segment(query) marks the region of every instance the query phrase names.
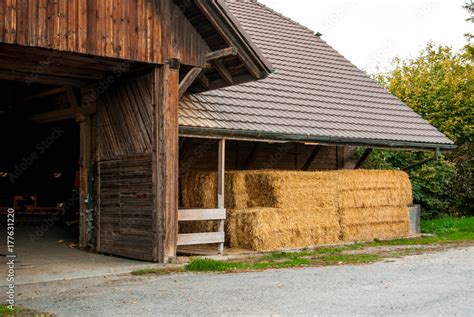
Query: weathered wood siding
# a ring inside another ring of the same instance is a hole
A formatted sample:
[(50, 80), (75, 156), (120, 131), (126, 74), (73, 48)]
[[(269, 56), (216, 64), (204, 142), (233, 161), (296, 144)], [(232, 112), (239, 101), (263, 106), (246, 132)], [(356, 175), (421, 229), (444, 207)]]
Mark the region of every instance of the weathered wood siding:
[(183, 64), (198, 66), (205, 66), (205, 55), (209, 50), (205, 42), (172, 0), (141, 0), (127, 1), (105, 0), (0, 0), (0, 42), (14, 44), (47, 48), (65, 51), (154, 63), (162, 63), (168, 58), (180, 58)]
[(152, 188), (152, 155), (134, 155), (119, 160), (98, 162), (99, 190), (100, 194), (99, 201), (100, 212), (99, 216), (98, 251), (133, 258), (153, 261), (153, 220), (154, 202)]
[(107, 90), (98, 100), (98, 116), (99, 120), (98, 151), (99, 160), (108, 160), (130, 155), (139, 154), (152, 153), (153, 135), (153, 108), (151, 91), (152, 81), (152, 75), (151, 74), (121, 82)]
[(154, 220), (155, 205), (153, 187), (153, 164), (152, 153), (153, 107), (151, 93), (153, 76), (149, 74), (117, 83), (98, 98), (97, 127), (98, 190), (98, 205), (99, 209), (97, 247), (99, 251), (127, 257), (145, 260), (154, 260), (154, 235), (155, 229)]

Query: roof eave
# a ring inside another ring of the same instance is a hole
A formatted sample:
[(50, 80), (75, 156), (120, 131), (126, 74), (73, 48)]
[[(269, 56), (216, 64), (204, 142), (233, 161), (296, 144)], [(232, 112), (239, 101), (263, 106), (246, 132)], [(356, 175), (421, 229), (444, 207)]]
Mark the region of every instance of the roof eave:
[(359, 146), (375, 148), (386, 148), (395, 149), (432, 151), (433, 150), (450, 151), (456, 149), (456, 144), (438, 143), (415, 142), (403, 141), (368, 139), (318, 136), (267, 132), (256, 131), (206, 128), (199, 127), (179, 126), (180, 136), (211, 138), (213, 139), (222, 138), (246, 141), (289, 142), (305, 142), (318, 143), (330, 145), (336, 145)]

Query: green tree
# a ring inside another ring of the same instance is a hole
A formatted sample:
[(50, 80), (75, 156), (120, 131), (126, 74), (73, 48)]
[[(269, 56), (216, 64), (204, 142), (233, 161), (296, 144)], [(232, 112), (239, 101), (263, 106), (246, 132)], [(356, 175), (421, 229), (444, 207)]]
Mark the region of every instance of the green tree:
[[(473, 148), (472, 143), (473, 133), (474, 85), (472, 80), (474, 73), (472, 58), (467, 49), (456, 53), (450, 47), (439, 46), (429, 43), (417, 58), (405, 60), (395, 59), (393, 69), (389, 72), (376, 75), (376, 79), (426, 120), (457, 143), (458, 148), (454, 151), (443, 156), (436, 162), (418, 168), (410, 172), (414, 193), (415, 201), (423, 205), (425, 212), (425, 216), (435, 216), (441, 214), (473, 214)], [(424, 159), (430, 155), (425, 153), (376, 151), (368, 162), (366, 167), (377, 168), (403, 168), (416, 161)]]
[[(474, 0), (469, 0), (471, 1), (466, 2), (463, 8), (467, 10), (469, 15), (469, 17), (465, 20), (472, 23), (474, 23)], [(466, 46), (466, 52), (472, 57), (470, 58), (474, 58), (474, 44), (473, 46), (472, 41), (474, 38), (474, 34), (470, 33), (466, 33), (465, 35), (468, 41), (468, 43)]]

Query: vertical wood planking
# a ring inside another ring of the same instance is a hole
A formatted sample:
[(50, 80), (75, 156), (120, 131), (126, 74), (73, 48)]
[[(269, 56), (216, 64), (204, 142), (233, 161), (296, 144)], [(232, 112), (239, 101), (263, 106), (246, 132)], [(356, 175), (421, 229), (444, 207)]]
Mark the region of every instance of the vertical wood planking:
[(37, 16), (37, 3), (36, 1), (34, 2), (29, 2), (27, 7), (24, 9), (26, 9), (28, 13), (27, 17), (28, 21), (27, 26), (27, 41), (28, 45), (32, 45), (34, 46), (38, 45), (37, 38), (37, 32), (38, 30), (37, 25), (39, 22)]
[(37, 45), (43, 47), (47, 47), (48, 45), (47, 40), (48, 38), (47, 33), (48, 35), (47, 10), (47, 0), (38, 0), (38, 26)]
[(77, 22), (78, 16), (78, 0), (67, 0), (67, 17), (66, 15), (67, 22), (67, 37), (66, 35), (67, 42), (67, 51), (77, 51), (77, 34), (78, 26)]
[(57, 50), (120, 58), (162, 64), (166, 59), (177, 58), (184, 64), (203, 67), (206, 65), (205, 55), (209, 50), (205, 42), (172, 0), (139, 0), (135, 1), (121, 0), (2, 0), (0, 4), (0, 42), (49, 48)]
[(77, 9), (78, 7), (78, 26), (77, 37), (78, 49), (77, 47), (78, 52), (82, 53), (86, 53), (87, 51), (87, 32), (88, 28), (87, 9), (87, 0), (77, 0), (78, 4)]
[(68, 26), (67, 28), (67, 12), (68, 2), (71, 0), (57, 0), (59, 1), (58, 12), (59, 43), (59, 50), (67, 50)]
[(87, 26), (87, 38), (85, 39), (86, 45), (86, 51), (91, 54), (98, 54), (97, 43), (96, 39), (98, 38), (97, 31), (97, 21), (98, 9), (96, 5), (96, 0), (87, 0), (87, 6), (86, 11), (89, 12)]
[(55, 6), (51, 3), (53, 3), (53, 0), (48, 0), (47, 13), (46, 27), (47, 37), (47, 48), (52, 48), (54, 47), (55, 39), (55, 14), (56, 16)]
[(0, 41), (3, 42), (5, 41), (5, 27), (6, 9), (6, 1), (0, 1)]
[(21, 45), (28, 45), (28, 1), (26, 0), (17, 0), (17, 22), (16, 20), (17, 28), (17, 43)]

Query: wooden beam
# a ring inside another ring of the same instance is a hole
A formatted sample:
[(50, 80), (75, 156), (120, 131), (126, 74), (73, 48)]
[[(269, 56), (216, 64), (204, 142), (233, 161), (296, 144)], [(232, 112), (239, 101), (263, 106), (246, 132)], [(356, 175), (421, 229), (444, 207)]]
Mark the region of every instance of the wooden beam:
[(190, 70), (179, 84), (179, 97), (181, 98), (188, 89), (199, 75), (202, 71), (204, 69), (197, 67), (195, 67)]
[(198, 78), (197, 78), (201, 84), (205, 89), (209, 89), (210, 87), (210, 82), (206, 75), (202, 72), (198, 75)]
[(71, 107), (75, 108), (79, 107), (79, 102), (73, 88), (71, 87), (67, 87), (66, 90), (67, 95), (69, 103), (70, 103)]
[(53, 95), (64, 93), (66, 90), (66, 88), (64, 87), (59, 87), (61, 88), (57, 88), (49, 90), (39, 93), (28, 96), (24, 98), (23, 97), (23, 101), (29, 101), (46, 97)]
[[(225, 139), (219, 140), (218, 159), (218, 209), (224, 209), (225, 213), (225, 196), (224, 198), (225, 190), (225, 147), (226, 143)], [(224, 235), (225, 229), (225, 220), (220, 220), (218, 224), (218, 232)], [(218, 246), (218, 251), (220, 255), (224, 255), (224, 240)]]
[(16, 81), (28, 84), (42, 84), (49, 85), (62, 86), (66, 85), (76, 87), (83, 87), (87, 85), (87, 81), (66, 77), (54, 76), (50, 75), (38, 74), (25, 73), (14, 71), (6, 71), (0, 70), (0, 80)]
[(223, 65), (221, 61), (217, 60), (216, 60), (212, 62), (213, 65), (217, 71), (222, 77), (227, 84), (232, 85), (234, 84), (234, 82), (231, 74), (227, 68)]
[(206, 55), (206, 59), (208, 62), (230, 56), (235, 56), (238, 54), (238, 50), (237, 49), (233, 47), (228, 47), (230, 48), (227, 48), (216, 51), (209, 53)]
[(210, 233), (206, 233), (184, 234), (178, 234), (177, 246), (194, 245), (207, 244), (220, 243), (220, 244), (224, 243), (225, 237), (224, 232), (214, 232)]
[(320, 145), (316, 145), (309, 157), (308, 158), (302, 168), (303, 171), (308, 171), (315, 160), (320, 152), (322, 148), (322, 146)]
[(372, 152), (373, 150), (373, 148), (367, 148), (363, 153), (362, 155), (356, 164), (355, 169), (360, 169), (368, 158)]
[(222, 220), (226, 220), (226, 209), (185, 209), (183, 210), (179, 210), (178, 217), (178, 221), (205, 221)]
[(256, 141), (251, 151), (245, 160), (241, 167), (242, 170), (246, 170), (250, 169), (252, 165), (256, 160), (259, 148), (260, 148), (260, 143)]
[(31, 116), (29, 119), (30, 120), (36, 123), (44, 123), (60, 121), (70, 119), (76, 119), (77, 114), (90, 115), (96, 113), (97, 109), (95, 105), (90, 106), (74, 108), (70, 108), (52, 111)]
[(165, 263), (175, 260), (176, 252), (178, 236), (178, 166), (179, 156), (178, 145), (179, 141), (178, 132), (179, 77), (179, 69), (173, 68), (172, 64), (168, 63), (154, 68), (152, 89), (153, 95), (154, 120), (153, 125), (153, 184), (154, 190), (153, 233), (153, 260)]

